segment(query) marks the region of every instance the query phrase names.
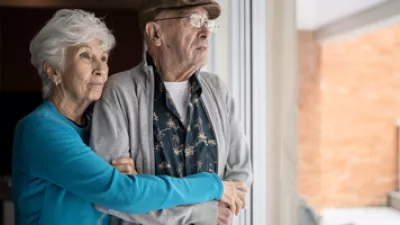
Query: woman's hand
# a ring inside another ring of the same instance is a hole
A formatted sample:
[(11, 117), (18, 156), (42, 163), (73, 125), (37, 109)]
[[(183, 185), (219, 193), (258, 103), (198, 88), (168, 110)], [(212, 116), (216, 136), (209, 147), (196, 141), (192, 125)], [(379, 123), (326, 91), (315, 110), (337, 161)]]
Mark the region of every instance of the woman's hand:
[(246, 184), (244, 182), (240, 181), (223, 181), (224, 189), (223, 197), (222, 197), (220, 201), (226, 204), (230, 209), (233, 212), (238, 216), (240, 212), (240, 210), (246, 206), (246, 193), (248, 192), (248, 188)]
[(131, 174), (135, 175), (139, 173), (136, 171), (133, 159), (128, 157), (129, 158), (120, 158), (112, 160), (112, 166), (117, 169), (122, 173), (127, 175), (130, 174)]

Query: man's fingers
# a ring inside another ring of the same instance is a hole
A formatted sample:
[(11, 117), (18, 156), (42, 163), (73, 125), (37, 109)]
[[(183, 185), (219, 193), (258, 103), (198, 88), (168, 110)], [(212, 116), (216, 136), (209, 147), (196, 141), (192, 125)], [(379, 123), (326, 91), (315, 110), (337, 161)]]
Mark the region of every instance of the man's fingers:
[[(229, 206), (229, 204), (221, 202), (218, 205), (218, 221), (217, 225), (232, 225), (232, 223), (235, 212), (231, 211), (232, 207)], [(235, 199), (234, 201), (236, 201)]]
[(131, 165), (127, 164), (120, 164), (113, 167), (117, 169), (121, 172), (126, 173), (132, 173), (133, 171), (133, 167)]
[(134, 164), (133, 159), (129, 158), (117, 158), (119, 159), (115, 159), (111, 162), (114, 168), (118, 169), (121, 172), (125, 174), (138, 174), (135, 168)]
[(112, 160), (112, 164), (114, 165), (123, 164), (128, 164), (134, 166), (134, 164), (133, 159), (129, 158), (120, 158)]
[[(222, 213), (224, 214), (223, 216), (219, 216), (218, 219), (218, 224), (225, 224), (223, 225), (227, 224), (228, 220), (229, 213), (227, 216), (225, 211), (224, 213)], [(228, 208), (227, 211), (228, 209), (228, 213), (230, 212)]]
[(227, 225), (228, 224), (228, 220), (225, 218), (221, 219), (220, 217), (218, 220), (218, 225)]

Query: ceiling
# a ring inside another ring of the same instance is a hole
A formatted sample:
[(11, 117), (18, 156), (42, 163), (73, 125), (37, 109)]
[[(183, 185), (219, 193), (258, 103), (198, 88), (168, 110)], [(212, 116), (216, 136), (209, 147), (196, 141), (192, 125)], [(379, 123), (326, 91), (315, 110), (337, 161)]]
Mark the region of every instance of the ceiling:
[(136, 9), (138, 6), (139, 0), (0, 0), (0, 7), (47, 7), (52, 7), (59, 8), (63, 7), (84, 8), (94, 8), (117, 9)]
[[(315, 30), (325, 25), (352, 14), (363, 10), (385, 1), (397, 1), (395, 0), (297, 0), (297, 17), (298, 29), (305, 30)], [(0, 0), (0, 6), (33, 7), (76, 7), (87, 8), (85, 7), (94, 8), (137, 8), (139, 0)]]
[(352, 14), (366, 9), (374, 6), (387, 0), (297, 0), (297, 17), (298, 29), (305, 30), (315, 30), (325, 25)]

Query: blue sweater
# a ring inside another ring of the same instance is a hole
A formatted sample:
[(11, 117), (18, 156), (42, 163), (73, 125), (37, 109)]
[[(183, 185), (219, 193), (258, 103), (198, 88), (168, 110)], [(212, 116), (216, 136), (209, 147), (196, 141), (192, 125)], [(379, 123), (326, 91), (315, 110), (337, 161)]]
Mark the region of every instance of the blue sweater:
[(222, 182), (216, 174), (201, 173), (181, 179), (164, 176), (138, 175), (124, 175), (112, 167), (89, 148), (82, 139), (84, 131), (58, 112), (53, 104), (49, 101), (44, 101), (42, 105), (21, 120), (16, 127), (14, 141), (12, 170), (13, 200), (15, 205), (16, 225), (40, 224), (47, 225), (62, 225), (83, 224), (91, 225), (108, 223), (108, 217), (95, 209), (94, 204), (127, 213), (138, 214), (160, 209), (174, 207), (178, 205), (191, 204), (213, 200), (218, 200), (222, 197), (223, 189)]

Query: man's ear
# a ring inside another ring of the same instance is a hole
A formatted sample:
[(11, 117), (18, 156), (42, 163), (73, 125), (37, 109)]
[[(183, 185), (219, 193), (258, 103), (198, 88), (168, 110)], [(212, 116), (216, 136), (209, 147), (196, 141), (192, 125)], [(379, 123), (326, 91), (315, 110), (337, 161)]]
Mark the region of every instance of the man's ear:
[(154, 43), (157, 47), (161, 46), (161, 38), (160, 40), (161, 34), (161, 30), (160, 25), (154, 22), (149, 22), (146, 24), (145, 31), (147, 36), (149, 37), (150, 41)]

